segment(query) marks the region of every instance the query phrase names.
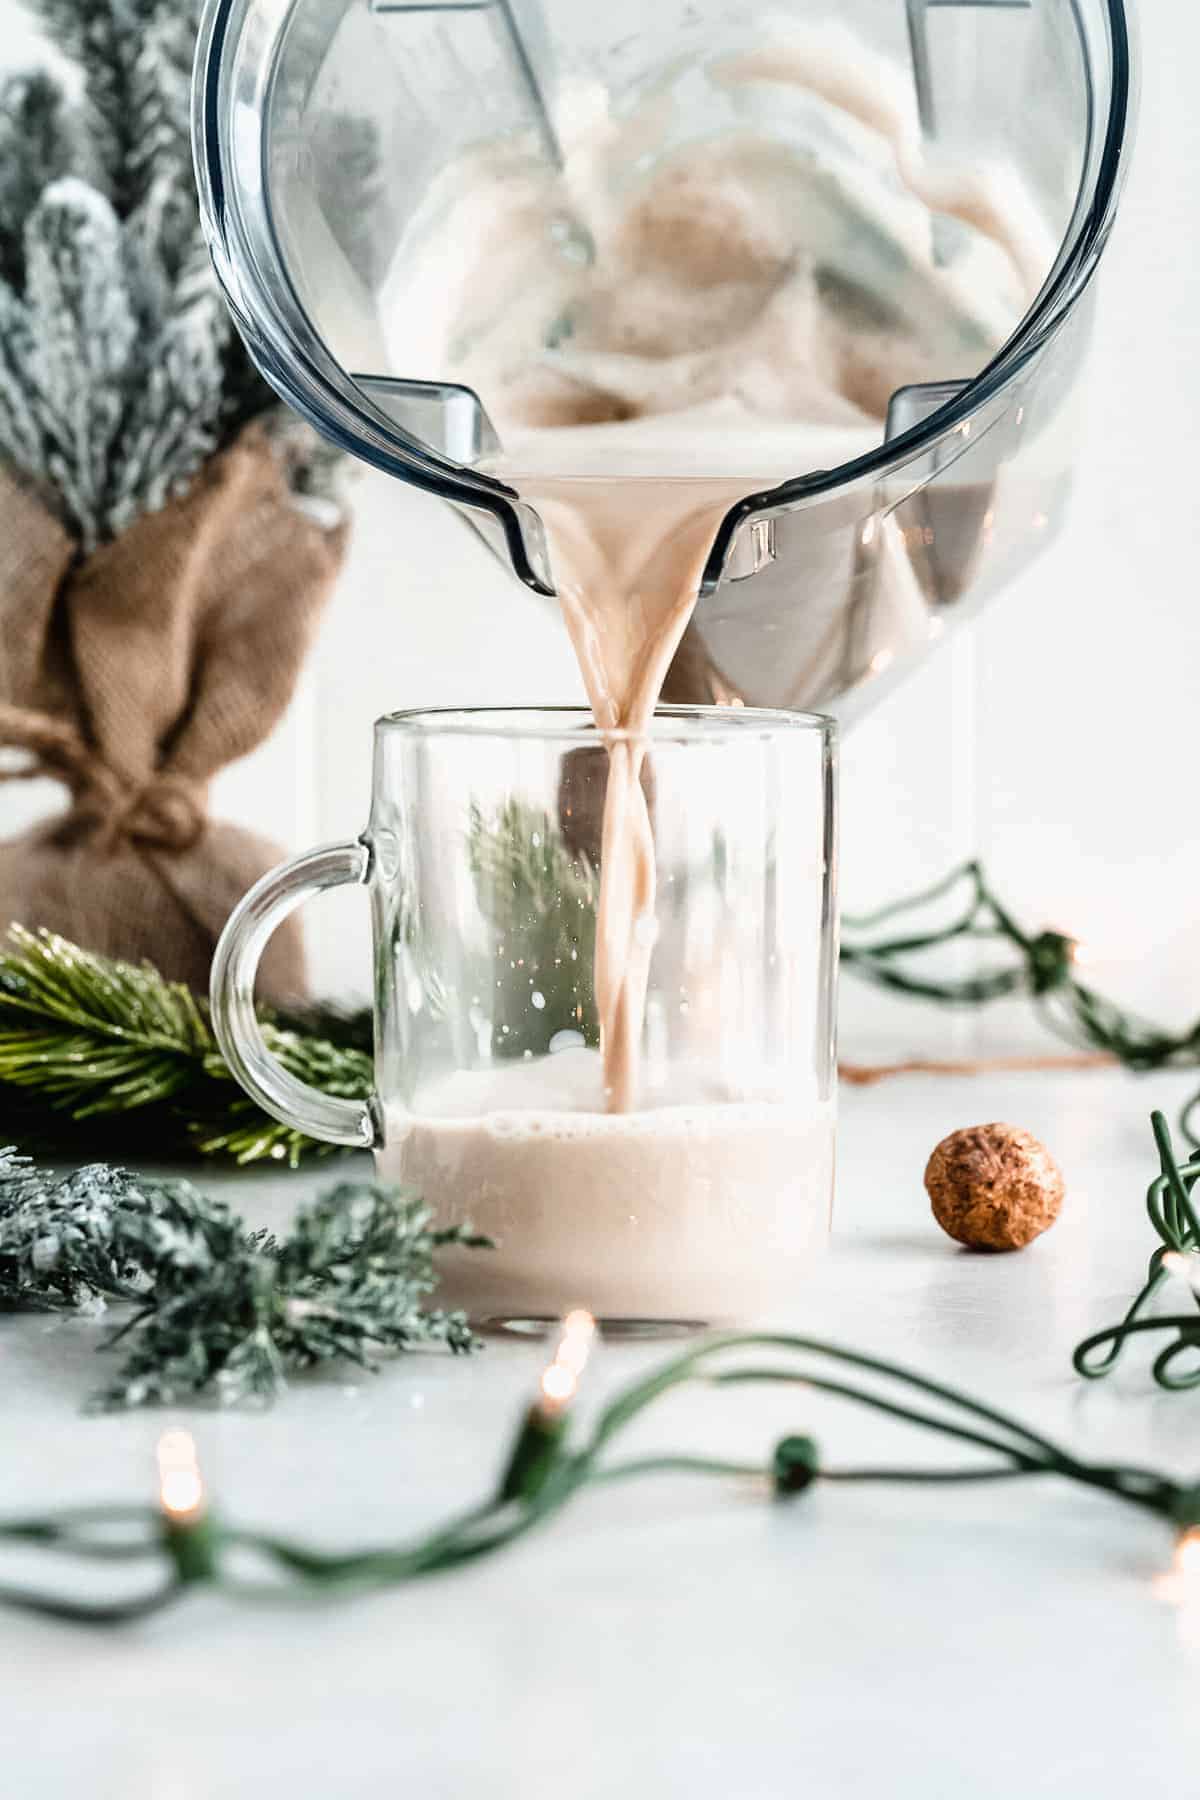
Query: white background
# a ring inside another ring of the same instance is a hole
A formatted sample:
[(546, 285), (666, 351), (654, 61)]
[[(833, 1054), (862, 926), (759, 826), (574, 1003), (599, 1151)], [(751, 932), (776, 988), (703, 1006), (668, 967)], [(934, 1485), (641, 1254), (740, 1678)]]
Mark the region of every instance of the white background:
[[(967, 853), (983, 855), (1012, 906), (1033, 925), (1056, 923), (1088, 941), (1097, 982), (1180, 1023), (1200, 1008), (1200, 840), (1193, 827), (1200, 627), (1195, 580), (1200, 524), (1194, 496), (1200, 436), (1200, 243), (1196, 231), (1200, 146), (1193, 74), (1200, 51), (1200, 14), (1182, 0), (1157, 0), (1142, 19), (1144, 77), (1139, 141), (1123, 212), (1100, 274), (1099, 313), (1073, 511), (1060, 541), (991, 611), (851, 733), (843, 750), (843, 896), (850, 909), (883, 900), (934, 877)], [(295, 706), (271, 744), (219, 778), (213, 803), (220, 814), (265, 831), (288, 849), (357, 831), (366, 817), (371, 719), (405, 704), (562, 700), (577, 693), (577, 679), (554, 613), (520, 589), (439, 503), (366, 471), (354, 483), (355, 531), (348, 562)], [(357, 895), (324, 902), (309, 923), (315, 973), (321, 988), (342, 993), (367, 986), (366, 909)], [(39, 784), (33, 791), (0, 787), (0, 830), (9, 830), (55, 797)], [(909, 1035), (940, 1030), (923, 1014)]]

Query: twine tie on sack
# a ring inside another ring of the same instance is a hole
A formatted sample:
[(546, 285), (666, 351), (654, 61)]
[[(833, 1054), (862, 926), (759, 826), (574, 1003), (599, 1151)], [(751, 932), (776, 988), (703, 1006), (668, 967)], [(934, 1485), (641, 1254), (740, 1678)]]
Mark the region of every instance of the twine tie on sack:
[(0, 745), (27, 752), (30, 760), (16, 767), (0, 766), (0, 781), (50, 776), (63, 782), (71, 791), (75, 817), (96, 824), (94, 846), (102, 854), (111, 853), (122, 841), (177, 852), (190, 848), (203, 833), (205, 822), (204, 794), (201, 785), (177, 774), (157, 773), (140, 783), (130, 783), (100, 757), (75, 728), (49, 715), (0, 704)]

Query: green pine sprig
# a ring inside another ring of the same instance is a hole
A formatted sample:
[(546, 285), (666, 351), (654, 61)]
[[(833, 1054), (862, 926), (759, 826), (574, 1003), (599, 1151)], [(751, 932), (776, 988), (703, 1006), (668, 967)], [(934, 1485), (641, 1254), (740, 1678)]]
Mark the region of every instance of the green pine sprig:
[(200, 1398), (228, 1405), (271, 1402), (291, 1375), (341, 1358), (370, 1369), (381, 1354), (437, 1344), (459, 1353), (477, 1347), (464, 1315), (425, 1306), (437, 1286), (436, 1255), (445, 1245), (487, 1246), (465, 1228), (433, 1229), (431, 1210), (409, 1190), (373, 1183), (341, 1183), (301, 1210), (285, 1240), (251, 1232), (227, 1206), (184, 1181), (142, 1177), (107, 1165), (90, 1165), (64, 1177), (51, 1177), (11, 1151), (0, 1150), (0, 1308), (101, 1311), (111, 1303), (134, 1302), (137, 1309), (105, 1343), (124, 1346), (124, 1359), (117, 1375), (92, 1397), (92, 1408), (106, 1410)]
[[(140, 1152), (221, 1154), (243, 1164), (269, 1159), (296, 1165), (303, 1156), (329, 1149), (263, 1114), (239, 1089), (218, 1050), (206, 1006), (183, 984), (168, 981), (149, 964), (133, 965), (87, 951), (48, 931), (33, 933), (14, 925), (0, 954), (0, 1087), (28, 1104), (4, 1108), (10, 1131), (26, 1142), (54, 1136), (60, 1153), (65, 1146), (63, 1127), (71, 1122), (90, 1131), (116, 1121), (138, 1117)], [(268, 1021), (262, 1025), (270, 1049), (293, 1076), (343, 1098), (361, 1098), (372, 1090), (372, 1060), (362, 1049)]]
[(556, 824), (544, 810), (510, 799), (490, 817), (474, 806), (470, 818), (468, 852), (479, 907), (494, 931), (493, 944), (478, 979), (487, 987), (492, 1028), (491, 1054), (505, 1059), (546, 1053), (555, 1034), (569, 1029), (593, 1046), (600, 1041), (593, 980), (598, 880), (588, 858), (570, 850)]

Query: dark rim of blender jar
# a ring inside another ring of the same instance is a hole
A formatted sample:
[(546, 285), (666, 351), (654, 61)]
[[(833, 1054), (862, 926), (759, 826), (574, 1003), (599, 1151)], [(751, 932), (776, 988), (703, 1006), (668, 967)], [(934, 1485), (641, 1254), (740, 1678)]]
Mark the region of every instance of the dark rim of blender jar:
[[(330, 354), (300, 300), (277, 246), (265, 167), (260, 166), (258, 186), (275, 259), (270, 276), (264, 270), (237, 203), (226, 191), (219, 117), (224, 58), (232, 27), (241, 30), (257, 0), (205, 0), (198, 37), (193, 90), (193, 146), (203, 225), (216, 273), (240, 333), (262, 375), (279, 395), (336, 446), (421, 489), (491, 515), (501, 527), (514, 570), (524, 583), (542, 594), (553, 595), (540, 520), (509, 484), (437, 455), (374, 406)], [(731, 508), (722, 521), (702, 577), (702, 593), (717, 585), (735, 533), (755, 516), (789, 510), (846, 485), (892, 474), (926, 453), (997, 395), (1054, 336), (1092, 279), (1111, 230), (1128, 165), (1135, 96), (1130, 28), (1124, 0), (1105, 0), (1111, 68), (1111, 95), (1094, 177), (1089, 183), (1096, 120), (1095, 97), (1087, 64), (1087, 135), (1076, 208), (1058, 256), (1039, 294), (997, 356), (954, 397), (908, 431), (833, 469), (814, 471), (746, 497)], [(278, 51), (292, 13), (281, 8), (273, 37), (264, 100), (256, 109), (258, 118), (270, 118), (269, 99), (278, 71)], [(254, 288), (273, 297), (264, 314), (246, 304), (239, 267), (250, 272)], [(1070, 0), (1079, 44), (1088, 42), (1078, 0)], [(541, 571), (530, 562), (527, 531), (540, 554)], [(285, 328), (278, 304), (281, 290), (290, 304)], [(265, 162), (268, 133), (259, 134), (260, 165)]]

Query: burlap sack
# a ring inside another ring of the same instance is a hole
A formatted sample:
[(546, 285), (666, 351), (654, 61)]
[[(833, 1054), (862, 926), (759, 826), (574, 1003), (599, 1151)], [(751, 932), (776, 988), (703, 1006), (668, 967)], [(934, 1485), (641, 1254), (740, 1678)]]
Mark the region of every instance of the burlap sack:
[[(257, 836), (207, 817), (207, 787), (217, 770), (262, 743), (284, 711), (343, 552), (343, 529), (326, 530), (296, 508), (275, 453), (254, 426), (204, 470), (187, 493), (86, 557), (34, 497), (0, 474), (0, 739), (0, 780), (47, 773), (61, 780), (71, 794), (68, 811), (0, 846), (0, 922), (50, 928), (87, 947), (133, 960), (148, 958), (167, 975), (204, 989), (215, 940), (237, 898), (280, 854)], [(288, 921), (275, 935), (262, 961), (261, 991), (279, 998), (303, 993), (304, 973), (298, 922)]]

